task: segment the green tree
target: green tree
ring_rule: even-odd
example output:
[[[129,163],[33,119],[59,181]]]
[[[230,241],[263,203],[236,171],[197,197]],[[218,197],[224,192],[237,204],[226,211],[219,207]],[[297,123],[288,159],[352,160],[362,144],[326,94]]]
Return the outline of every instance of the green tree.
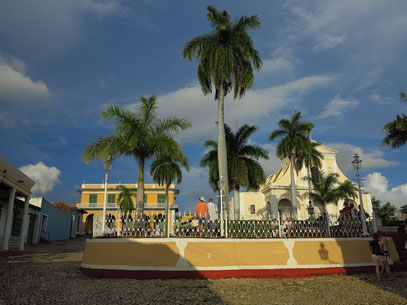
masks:
[[[388,201],[385,205],[381,206],[381,202],[374,197],[372,199],[372,207],[376,217],[380,218],[381,219],[386,222],[387,221],[392,221],[396,219],[395,214],[397,210],[396,207],[389,202]]]
[[[150,172],[153,177],[154,182],[155,182],[166,187],[165,192],[166,196],[165,207],[165,233],[166,237],[169,237],[169,188],[172,183],[176,181],[177,185],[182,182],[182,171],[180,166],[184,167],[189,172],[190,166],[180,146],[178,145],[174,145],[171,151],[163,155],[158,156],[158,159],[154,160],[150,167]]]
[[[260,158],[269,159],[267,151],[260,147],[255,145],[248,145],[249,138],[259,129],[255,126],[250,126],[246,124],[242,126],[234,133],[229,126],[225,123],[225,130],[227,151],[229,187],[233,189],[234,206],[232,210],[236,219],[239,219],[239,194],[241,186],[251,189],[257,189],[265,180],[265,173],[258,161]],[[200,163],[202,167],[209,166],[209,184],[216,190],[219,177],[217,169],[217,142],[212,140],[208,140],[203,144],[206,148],[213,148],[205,154]]]
[[[118,185],[116,189],[120,191],[117,202],[121,211],[125,214],[130,213],[133,211],[134,207],[132,196],[136,193],[132,190],[122,185]]]
[[[407,143],[407,118],[406,114],[396,115],[396,120],[392,121],[388,123],[384,126],[384,130],[386,134],[382,142],[382,146],[389,146],[395,149],[401,147]],[[407,103],[407,92],[400,92],[400,98],[403,103]]]
[[[311,169],[319,170],[321,166],[321,161],[322,157],[321,153],[317,149],[320,145],[320,143],[310,140],[307,146],[305,146],[303,150],[297,151],[297,155],[296,159],[297,167],[299,171],[305,166],[307,170],[307,178],[311,178]],[[308,180],[308,186],[309,194],[313,193],[312,192],[312,184],[310,179],[306,179]],[[309,204],[310,213],[314,213],[312,211],[313,207],[312,200],[311,196],[309,196],[310,203]]]
[[[341,183],[338,181],[339,175],[336,173],[325,174],[320,171],[318,177],[311,177],[311,180],[313,185],[313,191],[310,195],[314,202],[316,202],[322,205],[325,211],[328,203],[337,204],[339,200],[343,199],[345,200],[349,198],[353,199],[357,198],[357,189],[356,185],[349,180],[345,180],[345,181]],[[306,177],[305,179],[310,179],[310,178]]]
[[[118,156],[127,156],[135,158],[139,167],[139,177],[137,191],[136,208],[138,216],[142,215],[144,207],[144,173],[146,162],[150,159],[158,154],[164,154],[168,149],[173,141],[172,134],[191,127],[191,123],[186,119],[175,117],[158,118],[156,113],[157,105],[156,96],[152,95],[150,98],[140,97],[140,104],[136,112],[133,112],[124,107],[116,105],[109,105],[102,112],[103,119],[111,119],[114,121],[117,134],[109,137],[101,137],[96,142],[85,148],[84,157],[85,161],[90,160],[96,157],[105,156],[109,151],[114,152]]]
[[[226,11],[220,11],[212,6],[207,6],[208,13],[207,17],[211,24],[212,29],[211,33],[198,36],[186,43],[182,53],[184,59],[191,60],[196,56],[199,61],[198,70],[198,78],[204,95],[212,93],[213,87],[215,88],[215,98],[218,102],[218,145],[217,149],[218,153],[218,170],[221,177],[228,181],[227,158],[227,151],[224,126],[224,98],[233,88],[234,98],[241,98],[248,89],[252,87],[254,81],[253,68],[258,70],[262,67],[262,62],[258,52],[254,49],[253,42],[247,30],[260,28],[260,23],[257,14],[249,17],[243,16],[232,22],[230,14]],[[226,183],[225,194],[229,194],[228,184]],[[228,207],[228,196],[225,197],[225,206]]]
[[[279,121],[279,129],[272,131],[269,137],[269,141],[273,141],[277,138],[282,138],[276,148],[276,154],[280,159],[289,158],[290,162],[291,188],[292,206],[297,208],[296,197],[296,190],[294,170],[298,173],[297,162],[297,156],[303,156],[309,148],[309,135],[314,125],[310,122],[306,122],[301,121],[301,112],[295,111],[291,119],[283,119]]]

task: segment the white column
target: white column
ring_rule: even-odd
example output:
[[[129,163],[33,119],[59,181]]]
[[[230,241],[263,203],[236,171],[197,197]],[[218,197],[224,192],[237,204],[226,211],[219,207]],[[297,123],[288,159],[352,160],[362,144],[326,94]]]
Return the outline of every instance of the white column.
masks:
[[[4,235],[3,243],[2,248],[3,252],[8,250],[8,246],[11,233],[13,218],[12,220],[13,214],[14,203],[16,190],[17,189],[13,188],[10,191],[6,219]]]
[[[27,234],[28,226],[28,217],[29,201],[30,197],[25,197],[24,209],[23,214],[22,227],[20,235],[20,244],[19,248],[21,251],[24,250],[24,245]]]

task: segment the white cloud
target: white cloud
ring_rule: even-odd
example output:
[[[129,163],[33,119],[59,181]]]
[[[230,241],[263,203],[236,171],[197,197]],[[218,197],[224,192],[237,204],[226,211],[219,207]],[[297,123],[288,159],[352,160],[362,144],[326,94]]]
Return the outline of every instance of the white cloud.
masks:
[[[407,204],[407,183],[393,187],[389,190],[389,184],[387,178],[378,172],[375,172],[366,176],[364,182],[364,189],[371,194],[381,201],[382,204],[389,202],[399,208],[403,205]]]
[[[359,84],[358,90],[369,87],[376,83],[384,71],[407,51],[407,42],[405,35],[407,28],[407,19],[405,15],[407,8],[407,2],[403,0],[393,0],[390,5],[387,1],[375,0],[351,0],[335,1],[315,0],[311,1],[300,0],[288,2],[285,6],[293,15],[291,19],[291,34],[297,37],[296,44],[301,43],[301,39],[315,39],[318,47],[331,47],[335,44],[341,43],[341,51],[344,59],[343,66],[349,76],[348,81]],[[324,43],[320,45],[323,39]]]
[[[263,63],[262,69],[261,69],[260,73],[274,73],[278,72],[282,73],[286,72],[287,73],[292,72],[294,69],[294,64],[288,59],[284,57],[272,57],[274,58],[264,60]]]
[[[303,95],[311,91],[325,86],[334,80],[335,76],[326,75],[306,77],[277,86],[249,91],[241,100],[233,100],[232,94],[228,95],[225,100],[225,121],[231,126],[236,124],[236,122],[244,122],[248,124],[255,123],[259,128],[258,121],[261,118],[266,118],[270,116],[272,112],[280,109],[301,99]],[[157,97],[159,107],[158,109],[159,115],[165,116],[174,115],[192,120],[192,128],[182,133],[182,141],[193,142],[216,138],[217,130],[216,124],[217,118],[217,101],[214,100],[214,95],[204,96],[199,86],[194,86],[177,90]],[[137,108],[137,104],[128,104],[129,109]]]
[[[269,143],[265,143],[261,145],[260,146],[268,152],[269,158],[268,160],[264,159],[259,159],[259,162],[263,169],[266,175],[266,177],[273,173],[277,170],[281,168],[281,161],[276,155],[275,148],[276,150],[276,145]],[[253,142],[253,144],[258,145],[260,144],[258,144]]]
[[[29,50],[31,56],[44,57],[62,52],[75,43],[80,39],[83,33],[85,21],[93,16],[101,18],[112,14],[121,10],[121,5],[118,1],[106,0],[101,1],[91,0],[41,0],[35,1],[25,0],[21,1],[7,0],[2,0],[0,3],[0,38],[7,42],[10,47],[24,51]]]
[[[43,195],[54,188],[55,184],[59,183],[59,176],[61,173],[61,171],[55,167],[49,167],[40,161],[36,164],[31,164],[20,167],[19,169],[36,183],[31,191],[35,194],[39,194]]]
[[[321,35],[318,39],[318,44],[314,46],[314,48],[313,49],[317,51],[321,51],[333,48],[340,44],[344,41],[344,36],[335,36],[327,34],[323,34],[325,35]]]
[[[5,56],[0,53],[0,99],[17,102],[24,102],[41,99],[43,100],[49,97],[49,92],[46,84],[41,81],[33,81],[29,76],[25,75],[26,67],[25,63],[18,59],[12,56]]]
[[[189,173],[183,169],[183,179],[182,183],[178,186],[180,190],[180,200],[176,200],[176,202],[179,206],[181,211],[193,212],[195,206],[200,196],[204,196],[207,200],[210,197],[216,198],[216,194],[213,192],[209,186],[208,178],[209,178],[208,168],[204,168],[191,166]]]
[[[343,119],[346,112],[348,112],[358,107],[360,103],[358,100],[345,100],[338,97],[335,97],[329,104],[325,106],[325,110],[317,116],[317,119],[324,119],[332,117],[340,119]]]
[[[371,101],[377,104],[390,104],[392,100],[391,98],[387,97],[383,97],[380,95],[376,93],[372,94],[369,97]]]
[[[323,143],[330,147],[331,147],[338,151],[337,157],[337,162],[340,169],[345,172],[348,172],[353,169],[351,162],[352,162],[354,154],[358,154],[362,162],[362,168],[365,169],[385,168],[395,166],[399,164],[399,162],[384,159],[384,153],[377,149],[367,151],[363,151],[361,147],[355,146],[350,144],[342,143]]]

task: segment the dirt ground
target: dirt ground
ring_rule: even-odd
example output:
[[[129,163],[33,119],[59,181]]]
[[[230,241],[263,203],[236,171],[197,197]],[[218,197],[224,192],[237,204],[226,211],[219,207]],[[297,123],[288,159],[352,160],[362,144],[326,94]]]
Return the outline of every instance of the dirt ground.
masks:
[[[85,242],[85,237],[80,239],[30,246],[22,253],[0,253],[0,305],[7,304],[151,304],[323,304],[407,304],[407,273],[393,273],[393,280],[384,279],[379,283],[373,274],[362,274],[354,276],[329,276],[289,279],[233,279],[211,280],[146,280],[124,279],[98,279],[85,277],[79,270]]]

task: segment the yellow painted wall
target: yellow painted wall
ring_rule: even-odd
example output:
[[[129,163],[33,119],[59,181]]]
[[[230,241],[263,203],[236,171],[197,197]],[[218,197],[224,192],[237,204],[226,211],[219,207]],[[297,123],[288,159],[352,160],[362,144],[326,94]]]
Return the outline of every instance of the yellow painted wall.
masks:
[[[82,262],[82,267],[93,266],[102,269],[107,265],[107,269],[114,269],[115,266],[120,269],[130,266],[134,270],[141,268],[150,267],[154,270],[160,270],[160,267],[184,270],[219,270],[244,269],[249,269],[257,266],[267,269],[300,268],[304,266],[308,268],[336,267],[343,266],[374,265],[371,255],[368,239],[303,239],[281,240],[241,240],[237,239],[221,240],[181,239],[126,239],[101,239],[87,240]],[[390,255],[394,262],[400,261],[392,239],[389,239]]]

